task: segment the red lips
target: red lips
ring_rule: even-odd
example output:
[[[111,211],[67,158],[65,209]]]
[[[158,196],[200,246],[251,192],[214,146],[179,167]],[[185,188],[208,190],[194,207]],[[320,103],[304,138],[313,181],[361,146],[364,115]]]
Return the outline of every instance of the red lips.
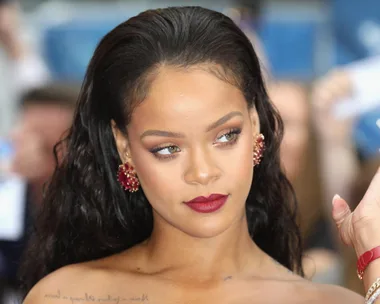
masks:
[[[204,213],[209,213],[214,212],[221,208],[225,203],[228,197],[228,195],[216,194],[211,194],[211,195],[207,197],[201,196],[184,203],[192,209],[197,212]]]

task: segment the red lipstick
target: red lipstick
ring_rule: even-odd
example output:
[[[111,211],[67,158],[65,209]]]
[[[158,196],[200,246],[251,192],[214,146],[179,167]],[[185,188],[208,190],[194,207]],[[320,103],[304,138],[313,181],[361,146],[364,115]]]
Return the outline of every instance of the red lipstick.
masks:
[[[228,197],[228,195],[216,194],[211,194],[210,196],[206,197],[203,196],[197,197],[187,202],[185,202],[185,204],[195,211],[201,213],[209,213],[214,212],[221,208],[225,203]]]

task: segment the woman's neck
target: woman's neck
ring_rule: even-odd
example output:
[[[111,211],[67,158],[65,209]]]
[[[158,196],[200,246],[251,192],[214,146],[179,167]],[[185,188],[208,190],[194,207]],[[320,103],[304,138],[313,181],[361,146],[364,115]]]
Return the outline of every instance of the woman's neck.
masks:
[[[144,253],[145,265],[154,272],[161,272],[165,270],[176,272],[187,278],[195,278],[201,281],[206,281],[228,277],[245,272],[252,272],[252,269],[259,269],[266,256],[251,239],[248,230],[246,218],[244,217],[232,225],[226,230],[215,237],[207,238],[199,238],[191,236],[168,224],[155,221],[155,227],[151,236],[142,246]]]

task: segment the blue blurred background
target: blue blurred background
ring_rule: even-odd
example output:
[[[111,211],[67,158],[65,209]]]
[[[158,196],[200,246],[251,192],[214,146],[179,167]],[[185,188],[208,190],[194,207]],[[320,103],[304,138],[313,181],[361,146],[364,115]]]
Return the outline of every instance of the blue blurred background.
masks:
[[[337,64],[342,64],[378,53],[380,38],[380,2],[376,0],[368,0],[358,1],[352,0],[308,1],[277,1],[265,1],[259,27],[258,33],[262,40],[273,70],[274,77],[300,79],[305,81],[310,80]],[[221,11],[233,5],[227,1],[167,1],[119,1],[113,8],[107,2],[94,4],[88,1],[76,1],[61,10],[69,10],[72,15],[54,25],[54,14],[60,14],[59,10],[55,11],[53,4],[49,16],[53,24],[45,23],[42,32],[43,47],[49,66],[57,78],[82,78],[88,61],[99,39],[108,31],[122,21],[148,8],[185,4],[189,5],[200,4]]]
[[[380,2],[376,0],[365,0],[361,1],[351,0],[263,0],[258,26],[254,28],[261,39],[271,67],[271,74],[278,79],[290,79],[309,83],[335,66],[347,63],[380,53]],[[57,1],[26,0],[20,1],[23,12],[24,35],[44,59],[53,80],[81,81],[90,58],[94,49],[102,36],[119,23],[146,9],[174,5],[202,5],[222,12],[235,5],[233,0],[177,1],[172,0],[162,1],[155,0],[93,1],[88,0],[68,1]],[[0,107],[3,117],[0,121],[0,136],[11,125],[12,107],[5,106],[12,97],[12,92],[2,92],[0,96]],[[4,57],[0,50],[0,69]],[[0,75],[0,80],[5,83],[4,75]]]

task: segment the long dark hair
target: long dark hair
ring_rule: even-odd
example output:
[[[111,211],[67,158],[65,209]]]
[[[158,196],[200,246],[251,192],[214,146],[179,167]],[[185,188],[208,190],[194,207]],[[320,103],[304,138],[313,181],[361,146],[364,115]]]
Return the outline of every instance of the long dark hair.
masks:
[[[279,147],[283,131],[282,120],[269,101],[261,73],[258,59],[250,42],[240,29],[226,15],[199,7],[175,7],[171,8],[146,11],[119,25],[102,39],[91,59],[81,91],[73,124],[67,137],[63,142],[66,152],[62,161],[56,170],[46,193],[40,216],[36,221],[36,229],[27,252],[22,277],[24,292],[28,292],[40,279],[62,266],[100,258],[123,251],[148,238],[153,230],[152,209],[142,190],[132,194],[122,190],[115,175],[120,161],[110,123],[113,119],[118,127],[125,134],[134,106],[143,100],[157,69],[161,65],[170,65],[184,68],[205,63],[220,67],[219,77],[232,82],[244,93],[248,107],[256,107],[267,146],[262,162],[255,170],[255,175],[246,204],[246,208],[250,234],[255,242],[267,253],[286,267],[302,274],[300,233],[295,221],[296,200],[291,186],[280,168]]]

